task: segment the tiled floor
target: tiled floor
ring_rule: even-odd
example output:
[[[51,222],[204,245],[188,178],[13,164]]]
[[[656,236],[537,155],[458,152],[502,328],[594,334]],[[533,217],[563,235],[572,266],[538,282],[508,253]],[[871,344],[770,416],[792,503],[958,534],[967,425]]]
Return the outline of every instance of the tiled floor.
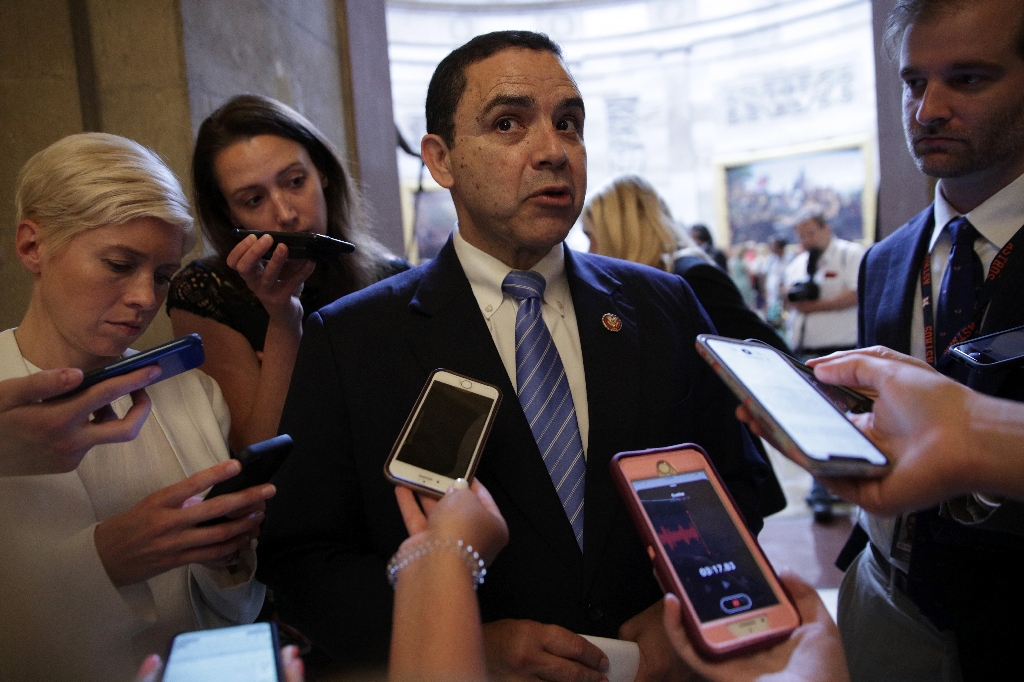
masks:
[[[788,503],[786,509],[766,519],[758,539],[765,553],[777,571],[791,571],[817,588],[834,618],[837,590],[844,574],[833,565],[852,528],[854,508],[848,505],[838,506],[836,519],[828,524],[815,523],[811,511],[803,500],[811,486],[811,476],[804,470],[769,447],[769,453],[777,475],[784,488]]]

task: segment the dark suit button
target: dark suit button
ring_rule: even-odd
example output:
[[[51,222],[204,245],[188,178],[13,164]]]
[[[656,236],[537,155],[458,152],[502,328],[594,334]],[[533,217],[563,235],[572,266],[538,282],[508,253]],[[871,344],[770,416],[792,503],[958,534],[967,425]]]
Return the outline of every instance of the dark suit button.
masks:
[[[589,603],[587,606],[587,615],[590,620],[595,622],[600,621],[605,617],[605,613],[604,609],[601,605],[594,603]]]

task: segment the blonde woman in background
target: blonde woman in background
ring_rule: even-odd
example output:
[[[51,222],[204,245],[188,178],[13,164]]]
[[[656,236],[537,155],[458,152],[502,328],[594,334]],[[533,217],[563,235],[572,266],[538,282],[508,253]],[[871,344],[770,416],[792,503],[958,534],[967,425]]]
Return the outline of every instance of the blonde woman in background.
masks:
[[[584,230],[590,240],[590,252],[643,264],[680,275],[684,278],[707,313],[719,334],[733,338],[755,338],[788,353],[787,345],[760,317],[746,306],[739,291],[727,274],[715,265],[702,249],[691,241],[689,237],[675,230],[672,216],[665,202],[648,182],[638,176],[623,176],[590,199],[582,214]]]
[[[265,588],[253,579],[256,560],[250,544],[257,535],[273,485],[259,486],[204,502],[197,495],[240,471],[237,461],[227,461],[228,409],[214,380],[193,370],[118,399],[94,415],[95,421],[149,409],[133,441],[93,446],[68,473],[0,478],[0,605],[0,679],[9,682],[24,680],[129,680],[147,654],[164,650],[177,632],[253,621],[264,601]],[[154,153],[125,138],[95,132],[66,137],[29,159],[17,178],[15,253],[34,281],[32,297],[20,327],[0,333],[0,381],[58,368],[96,369],[133,352],[128,348],[145,331],[162,304],[172,277],[195,239],[188,203],[176,178]],[[197,524],[226,515],[230,520],[209,528]],[[151,382],[160,371],[144,370]]]

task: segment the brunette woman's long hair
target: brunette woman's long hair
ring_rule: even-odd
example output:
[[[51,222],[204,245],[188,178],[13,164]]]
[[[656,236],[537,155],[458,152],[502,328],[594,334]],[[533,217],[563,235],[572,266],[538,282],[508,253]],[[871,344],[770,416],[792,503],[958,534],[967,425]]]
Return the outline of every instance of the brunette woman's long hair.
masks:
[[[240,95],[232,98],[204,120],[198,131],[192,165],[195,204],[203,233],[218,256],[208,263],[243,296],[251,296],[240,277],[225,264],[226,256],[238,242],[227,203],[220,189],[214,167],[216,156],[230,145],[261,135],[275,135],[301,144],[318,170],[327,180],[324,194],[327,210],[326,233],[330,236],[355,243],[357,251],[319,264],[306,283],[304,306],[307,311],[313,311],[344,295],[365,287],[380,278],[381,266],[394,256],[370,235],[360,196],[335,147],[310,121],[293,109],[274,99],[257,95]]]

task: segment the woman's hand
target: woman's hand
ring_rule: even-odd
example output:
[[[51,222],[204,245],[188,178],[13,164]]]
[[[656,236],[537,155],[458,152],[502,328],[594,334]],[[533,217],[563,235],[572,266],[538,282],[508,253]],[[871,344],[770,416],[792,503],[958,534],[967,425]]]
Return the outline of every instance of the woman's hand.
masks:
[[[109,379],[72,396],[48,402],[41,401],[58,395],[79,385],[84,377],[80,370],[67,368],[42,371],[25,377],[13,378],[0,382],[0,476],[33,475],[64,473],[74,470],[92,447],[99,444],[130,441],[136,437],[149,414],[151,406],[150,399],[143,388],[159,376],[160,368],[152,366],[139,369],[126,375]],[[123,418],[118,418],[109,403],[130,392],[133,404]]]
[[[422,497],[403,487],[396,487],[396,496],[405,524],[410,536],[402,545],[403,549],[424,540],[429,536],[463,541],[479,553],[488,566],[508,542],[508,528],[488,490],[475,479],[470,488],[451,488],[440,501]]]
[[[274,485],[255,486],[239,492],[220,496],[208,501],[196,501],[195,496],[214,485],[239,473],[242,467],[237,460],[228,460],[201,471],[180,482],[153,493],[131,509],[104,521],[96,526],[94,538],[98,554],[112,582],[119,587],[138,583],[177,567],[193,563],[202,563],[213,566],[227,565],[259,535],[259,526],[264,517],[265,501],[276,493]],[[199,528],[197,523],[227,515],[232,520],[213,526]]]
[[[287,260],[288,248],[283,244],[279,244],[268,261],[261,260],[273,247],[274,242],[272,236],[264,235],[258,239],[253,235],[249,235],[235,246],[226,258],[227,265],[236,270],[267,311],[272,322],[292,324],[298,326],[302,319],[302,307],[298,297],[305,281],[315,269],[314,261],[301,259]]]

